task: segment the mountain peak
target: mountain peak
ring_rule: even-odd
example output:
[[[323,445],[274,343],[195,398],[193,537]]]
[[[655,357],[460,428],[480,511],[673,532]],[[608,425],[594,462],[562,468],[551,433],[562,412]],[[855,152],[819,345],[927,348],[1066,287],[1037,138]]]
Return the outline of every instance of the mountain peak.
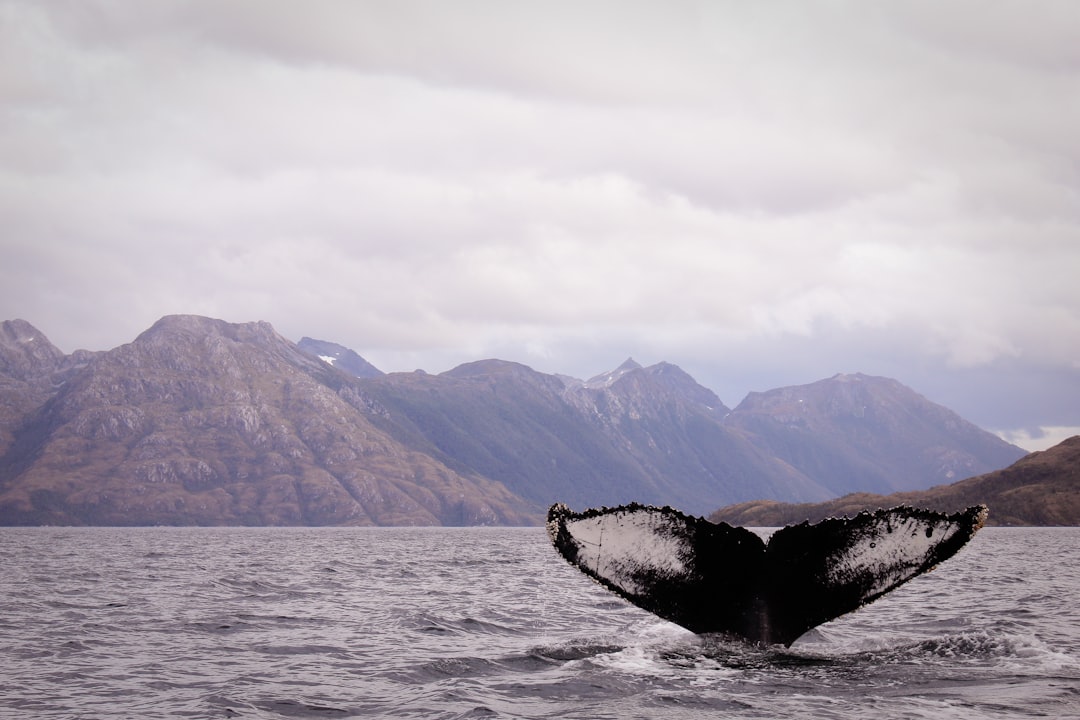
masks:
[[[504,373],[535,373],[532,369],[521,363],[493,358],[474,361],[461,364],[441,374],[448,377],[463,378],[487,376]]]
[[[0,322],[0,375],[6,375],[25,380],[28,376],[51,371],[64,357],[64,353],[57,348],[36,328],[25,320],[17,319]]]
[[[138,340],[150,340],[187,335],[195,337],[218,336],[242,342],[269,341],[275,342],[286,340],[277,333],[269,322],[259,321],[240,323],[231,323],[224,320],[191,314],[165,315],[135,339]]]
[[[21,343],[30,341],[42,335],[35,327],[25,320],[19,319],[7,320],[0,323],[0,342],[9,343]]]
[[[340,370],[359,378],[370,378],[382,376],[384,373],[354,351],[344,346],[332,342],[303,337],[297,345],[298,349],[308,354],[318,358]]]
[[[855,491],[875,483],[889,491],[914,489],[928,477],[937,483],[947,483],[1004,466],[1022,456],[1025,452],[982,430],[892,378],[858,374],[840,374],[808,384],[750,393],[735,409],[726,422],[758,435],[775,455],[811,477],[830,478],[828,488],[839,495]]]
[[[564,381],[556,376],[541,373],[522,363],[497,359],[488,359],[465,363],[439,374],[438,378],[469,381],[479,381],[491,387],[498,385],[508,390],[512,386],[517,388],[514,392],[539,392],[544,394],[561,392],[565,387]]]
[[[631,357],[630,357],[615,369],[601,374],[587,380],[584,384],[585,387],[593,389],[608,387],[628,373],[644,368]]]

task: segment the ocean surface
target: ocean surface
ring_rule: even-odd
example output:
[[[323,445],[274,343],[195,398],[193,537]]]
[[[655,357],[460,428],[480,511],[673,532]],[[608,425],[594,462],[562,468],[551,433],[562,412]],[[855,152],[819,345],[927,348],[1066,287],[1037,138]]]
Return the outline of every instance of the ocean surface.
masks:
[[[985,529],[957,556],[877,602],[807,634],[789,649],[759,647],[694,635],[626,604],[569,566],[550,548],[543,529],[410,529],[0,528],[0,718],[741,718],[1080,718],[1080,529]]]

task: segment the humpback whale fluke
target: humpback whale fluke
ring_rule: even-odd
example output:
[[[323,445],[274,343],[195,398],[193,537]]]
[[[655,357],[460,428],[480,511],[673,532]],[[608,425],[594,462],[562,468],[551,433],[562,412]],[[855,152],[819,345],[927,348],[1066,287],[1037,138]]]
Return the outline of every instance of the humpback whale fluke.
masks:
[[[556,549],[570,563],[631,603],[697,633],[724,633],[756,642],[789,646],[807,630],[863,606],[957,553],[983,525],[989,511],[981,504],[951,515],[906,507],[862,513],[853,518],[828,519],[813,525],[806,522],[776,530],[767,543],[750,530],[686,515],[669,507],[659,508],[637,504],[575,512],[562,504],[553,505],[548,511],[547,530]]]

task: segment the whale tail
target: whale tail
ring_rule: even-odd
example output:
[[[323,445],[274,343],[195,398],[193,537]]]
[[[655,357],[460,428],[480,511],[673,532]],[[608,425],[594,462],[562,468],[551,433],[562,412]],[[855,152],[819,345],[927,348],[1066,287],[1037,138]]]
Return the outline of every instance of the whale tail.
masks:
[[[697,633],[724,633],[755,642],[790,645],[807,630],[863,606],[956,554],[984,524],[989,510],[979,505],[951,515],[906,507],[862,513],[857,516],[789,526],[774,533],[767,542],[749,530],[686,515],[669,507],[659,508],[637,504],[575,512],[558,503],[548,511],[547,530],[556,549],[571,564],[633,604]]]

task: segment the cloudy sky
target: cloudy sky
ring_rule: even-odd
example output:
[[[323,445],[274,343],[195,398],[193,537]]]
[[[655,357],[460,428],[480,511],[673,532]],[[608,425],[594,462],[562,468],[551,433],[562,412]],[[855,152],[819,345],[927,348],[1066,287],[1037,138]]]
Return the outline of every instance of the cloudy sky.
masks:
[[[463,361],[497,357],[583,378],[633,358],[642,363],[674,361],[733,407],[750,391],[815,381],[842,371],[886,375],[1033,450],[1080,431],[1080,7],[1074,1],[690,2],[267,1],[143,2],[0,0],[0,319],[26,318],[63,350],[104,350],[129,341],[164,314],[195,313],[237,322],[265,320],[294,341],[305,335],[349,345],[384,370],[444,371]]]

